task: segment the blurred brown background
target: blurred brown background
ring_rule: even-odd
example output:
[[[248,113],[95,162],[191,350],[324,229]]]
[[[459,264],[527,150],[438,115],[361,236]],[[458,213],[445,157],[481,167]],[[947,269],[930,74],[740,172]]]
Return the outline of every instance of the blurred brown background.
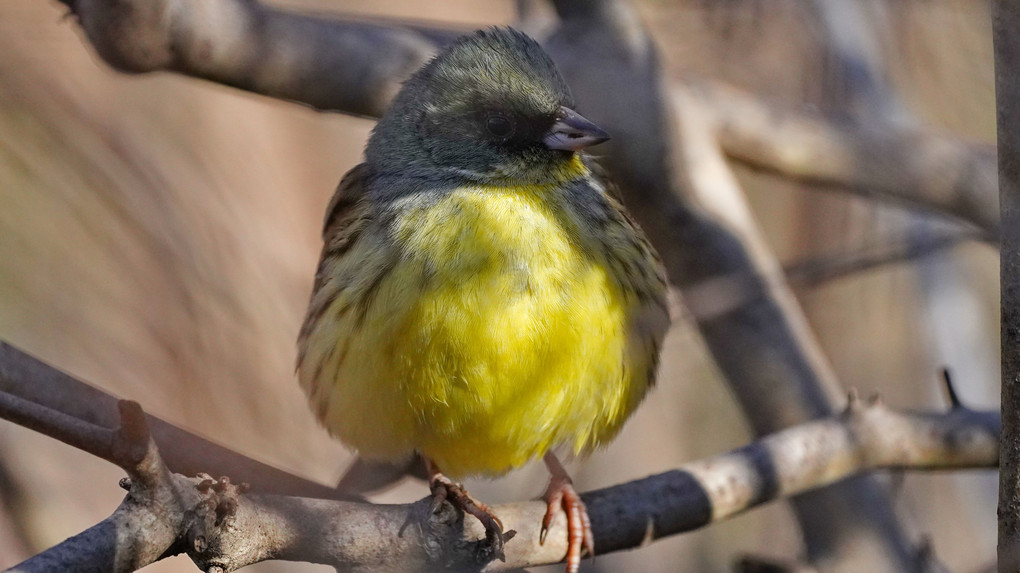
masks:
[[[324,482],[336,480],[350,457],[315,424],[293,377],[294,342],[318,256],[320,215],[339,177],[358,161],[372,122],[308,109],[169,74],[123,76],[101,63],[59,5],[46,0],[6,0],[0,4],[0,338],[113,393],[138,400],[149,411],[249,455]],[[797,290],[801,301],[844,386],[879,392],[893,405],[921,409],[944,408],[936,380],[939,367],[951,366],[964,401],[976,407],[994,407],[998,391],[998,310],[997,253],[985,244],[964,244],[909,263],[891,265]],[[841,112],[841,85],[825,55],[821,31],[798,0],[642,0],[635,3],[655,37],[671,76],[721,79],[777,103]],[[869,0],[863,3],[890,85],[920,124],[982,141],[994,141],[995,113],[988,5],[975,0]],[[633,479],[746,443],[749,432],[691,324],[679,319],[668,341],[660,385],[613,445],[574,470],[585,490]],[[118,468],[11,424],[0,422],[0,567],[8,567],[107,516],[121,499]],[[835,191],[809,189],[743,169],[738,172],[760,222],[782,262],[853,252],[870,246],[922,238],[933,223],[919,216]],[[891,476],[899,510],[913,518],[951,571],[979,571],[994,561],[996,483],[991,472]],[[727,522],[585,565],[591,571],[724,571],[744,553],[789,558],[802,553],[797,526],[782,502]],[[321,11],[440,20],[470,27],[514,21],[510,0],[423,2],[392,0],[372,3],[303,0],[276,3]],[[503,480],[469,485],[479,497],[494,502],[535,497],[546,483],[542,467],[528,467]],[[422,483],[408,483],[378,499],[407,502],[427,493]],[[195,571],[185,556],[151,566],[154,571]],[[264,571],[329,570],[306,565],[271,562],[251,569]]]

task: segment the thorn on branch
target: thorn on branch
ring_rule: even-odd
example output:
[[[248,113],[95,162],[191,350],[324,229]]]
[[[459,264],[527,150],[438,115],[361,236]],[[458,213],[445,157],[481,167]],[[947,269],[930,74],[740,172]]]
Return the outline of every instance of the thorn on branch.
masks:
[[[950,405],[950,411],[961,409],[966,409],[955,389],[950,371],[948,367],[943,367],[941,370],[943,381],[943,387]]]

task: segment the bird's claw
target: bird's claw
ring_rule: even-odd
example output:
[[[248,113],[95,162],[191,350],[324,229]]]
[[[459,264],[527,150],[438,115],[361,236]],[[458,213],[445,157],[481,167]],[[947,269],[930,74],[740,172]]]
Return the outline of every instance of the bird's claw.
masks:
[[[444,502],[450,502],[453,506],[478,519],[484,527],[486,532],[486,540],[492,552],[493,556],[505,562],[504,544],[515,536],[516,530],[504,531],[502,523],[485,504],[473,498],[461,484],[454,482],[442,474],[431,477],[430,484],[432,495],[431,513],[435,514],[439,512]]]
[[[553,520],[560,509],[564,511],[567,518],[568,548],[566,557],[567,573],[577,573],[579,569],[582,550],[586,550],[589,555],[594,556],[594,542],[590,519],[585,504],[574,488],[569,477],[553,475],[543,497],[547,505],[540,532],[540,545],[544,543]]]

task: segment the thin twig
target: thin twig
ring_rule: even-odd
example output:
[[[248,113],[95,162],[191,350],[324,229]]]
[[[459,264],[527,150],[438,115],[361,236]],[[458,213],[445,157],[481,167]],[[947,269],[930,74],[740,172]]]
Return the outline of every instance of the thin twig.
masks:
[[[999,230],[999,208],[997,198],[996,159],[994,146],[963,141],[948,134],[890,126],[882,130],[829,119],[817,113],[769,105],[758,98],[718,83],[689,80],[676,87],[677,97],[698,97],[706,111],[711,112],[721,147],[729,158],[753,168],[816,186],[885,200],[947,215],[975,225],[986,234],[986,240],[996,240]]]
[[[969,229],[951,229],[925,238],[923,242],[900,240],[893,244],[879,247],[870,247],[864,250],[814,256],[785,265],[784,270],[791,284],[801,287],[813,287],[826,282],[893,264],[909,262],[950,249],[967,241],[980,240],[986,235]]]

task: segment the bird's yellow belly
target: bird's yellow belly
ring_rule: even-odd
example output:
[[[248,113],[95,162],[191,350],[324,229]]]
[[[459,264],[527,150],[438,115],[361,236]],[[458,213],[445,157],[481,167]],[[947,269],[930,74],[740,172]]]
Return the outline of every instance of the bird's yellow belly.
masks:
[[[436,205],[406,212],[395,226],[396,260],[382,275],[364,314],[346,313],[338,325],[343,351],[323,421],[337,436],[369,458],[396,458],[416,450],[435,461],[447,475],[498,474],[520,465],[562,442],[581,452],[613,437],[644,393],[648,383],[644,366],[628,364],[629,320],[635,305],[633,294],[625,292],[565,222],[536,194],[510,189],[489,190],[467,189],[453,192]]]

